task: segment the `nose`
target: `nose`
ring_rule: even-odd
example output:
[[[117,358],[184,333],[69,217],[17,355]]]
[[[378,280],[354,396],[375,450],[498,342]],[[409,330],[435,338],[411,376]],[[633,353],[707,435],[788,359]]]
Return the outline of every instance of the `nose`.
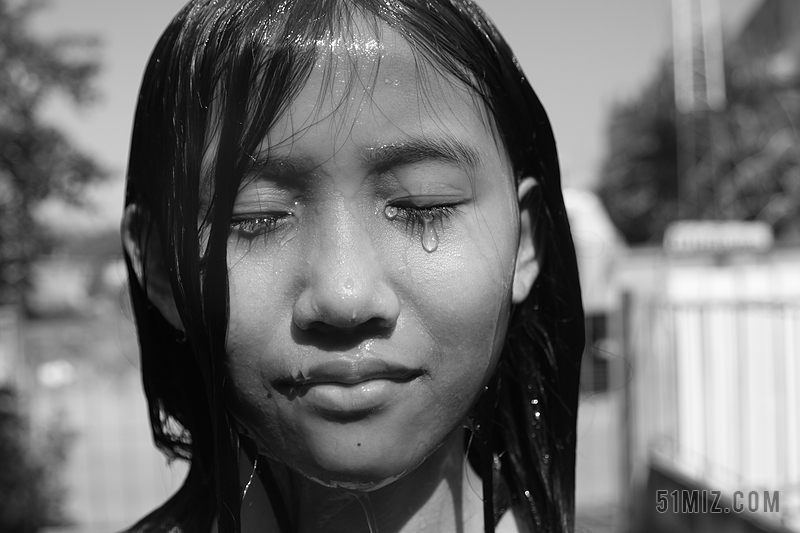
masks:
[[[372,237],[362,221],[340,203],[336,208],[330,224],[322,222],[317,226],[322,228],[316,232],[315,244],[309,254],[309,261],[303,286],[293,308],[293,321],[301,330],[327,333],[336,332],[350,333],[358,331],[388,330],[395,326],[400,312],[400,300],[387,279],[385,269],[373,243]]]

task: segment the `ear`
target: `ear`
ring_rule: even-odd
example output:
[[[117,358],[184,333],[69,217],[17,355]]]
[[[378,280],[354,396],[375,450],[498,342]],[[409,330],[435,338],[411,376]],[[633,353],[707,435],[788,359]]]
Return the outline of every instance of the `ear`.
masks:
[[[149,216],[144,208],[136,204],[129,204],[125,209],[121,229],[123,245],[130,258],[135,275],[140,286],[146,289],[147,297],[169,323],[177,330],[185,331],[175,303],[166,267],[161,254],[161,250],[157,232],[148,230],[151,223]]]
[[[534,283],[540,271],[541,261],[541,251],[535,238],[535,233],[531,213],[525,208],[520,210],[520,236],[515,267],[512,292],[512,303],[517,304],[521,303],[527,298]],[[520,203],[538,184],[534,177],[524,177],[520,183],[518,189],[518,196]]]

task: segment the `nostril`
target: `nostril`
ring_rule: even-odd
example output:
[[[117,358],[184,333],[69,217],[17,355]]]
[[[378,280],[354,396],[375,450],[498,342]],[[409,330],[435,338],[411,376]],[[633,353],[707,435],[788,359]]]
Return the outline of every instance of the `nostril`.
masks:
[[[295,320],[296,325],[302,330],[326,333],[337,333],[346,335],[350,334],[373,333],[378,333],[383,330],[389,330],[394,328],[394,320],[378,317],[374,317],[364,320],[354,311],[350,320],[340,318],[339,320],[325,318],[308,321],[299,321]]]
[[[380,318],[373,318],[363,322],[354,324],[350,326],[335,325],[322,321],[314,321],[303,327],[298,327],[294,334],[297,342],[301,344],[311,344],[333,350],[346,350],[361,343],[364,339],[377,338],[389,338],[396,327],[394,322]]]

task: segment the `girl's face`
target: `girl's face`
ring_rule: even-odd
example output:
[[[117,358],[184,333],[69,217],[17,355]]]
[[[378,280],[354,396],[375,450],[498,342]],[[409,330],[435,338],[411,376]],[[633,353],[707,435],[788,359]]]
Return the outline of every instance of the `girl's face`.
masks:
[[[361,34],[330,42],[308,82],[263,142],[259,156],[268,161],[258,174],[245,180],[236,200],[228,245],[230,308],[226,391],[231,412],[262,453],[328,485],[367,489],[380,486],[421,464],[463,420],[494,369],[506,331],[519,237],[517,195],[507,157],[484,112],[467,89],[415,60],[406,41],[386,28],[380,40]]]

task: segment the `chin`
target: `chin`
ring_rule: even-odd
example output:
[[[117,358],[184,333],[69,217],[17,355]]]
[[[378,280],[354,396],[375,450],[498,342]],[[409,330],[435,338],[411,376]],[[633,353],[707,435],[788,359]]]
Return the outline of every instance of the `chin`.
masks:
[[[437,447],[433,442],[426,440],[410,439],[397,435],[368,431],[348,425],[340,425],[338,431],[307,440],[307,457],[300,463],[306,465],[296,469],[304,476],[326,486],[361,491],[370,491],[385,487],[418,467]]]

